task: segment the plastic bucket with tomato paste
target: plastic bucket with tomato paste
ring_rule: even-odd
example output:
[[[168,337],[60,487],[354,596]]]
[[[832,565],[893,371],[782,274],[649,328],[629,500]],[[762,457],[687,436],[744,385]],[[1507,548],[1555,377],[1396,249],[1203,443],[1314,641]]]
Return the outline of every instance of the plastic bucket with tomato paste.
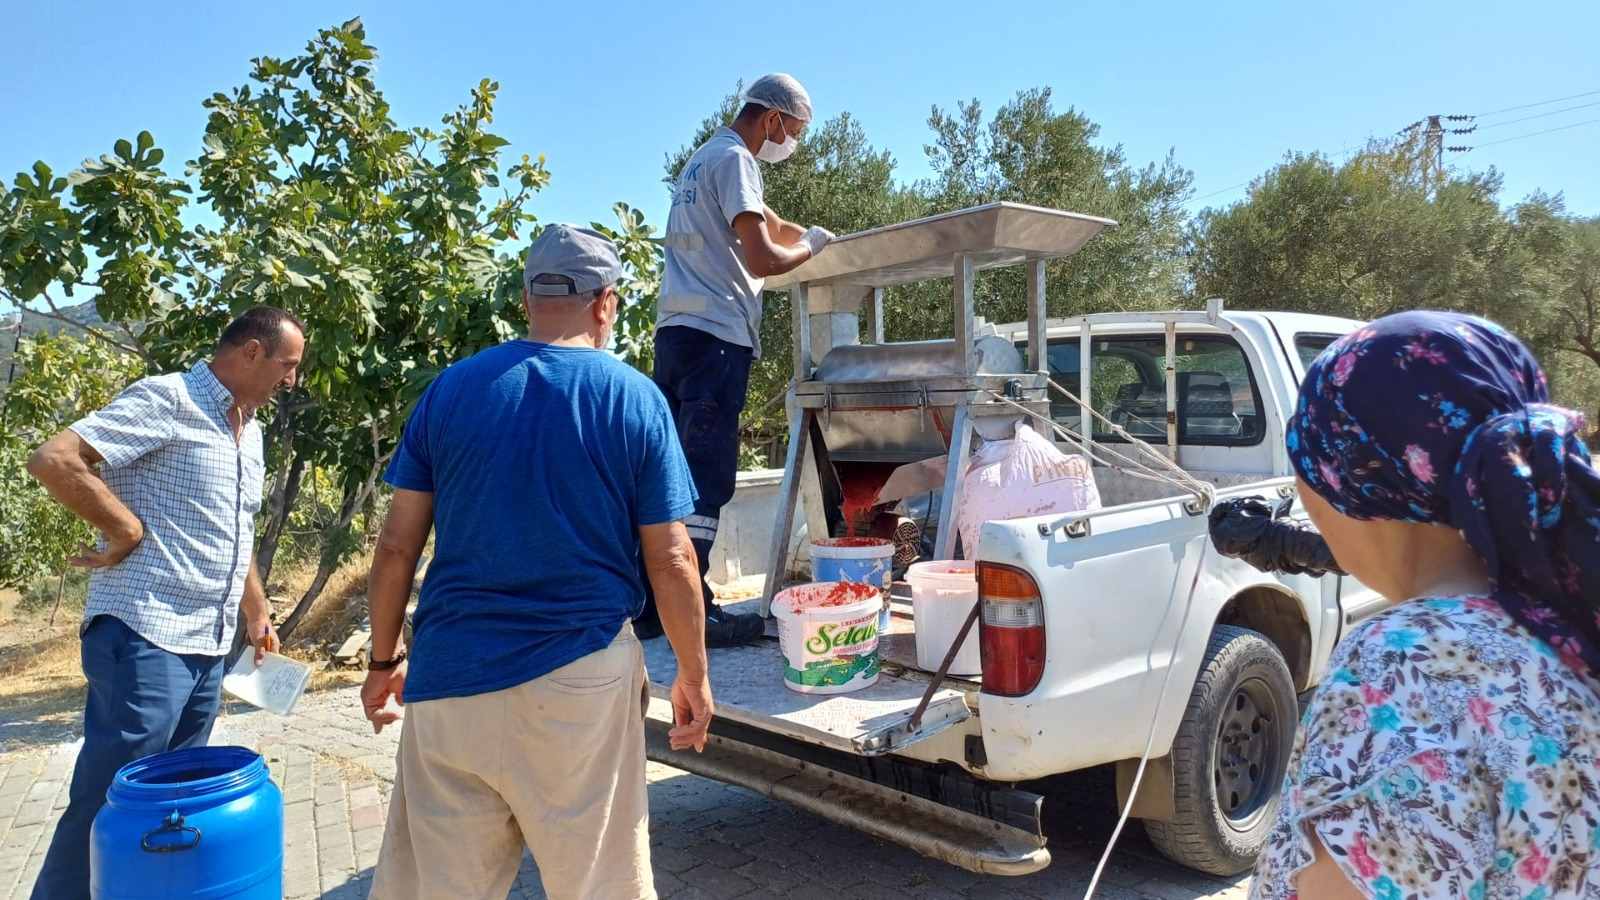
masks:
[[[880,590],[876,585],[845,582],[803,584],[777,593],[770,606],[777,619],[785,686],[802,693],[830,694],[852,691],[874,684],[879,675],[878,622],[882,603]]]
[[[862,537],[814,539],[810,544],[813,580],[817,582],[850,582],[872,585],[882,588],[880,630],[889,628],[889,605],[893,560],[895,548],[892,540]]]

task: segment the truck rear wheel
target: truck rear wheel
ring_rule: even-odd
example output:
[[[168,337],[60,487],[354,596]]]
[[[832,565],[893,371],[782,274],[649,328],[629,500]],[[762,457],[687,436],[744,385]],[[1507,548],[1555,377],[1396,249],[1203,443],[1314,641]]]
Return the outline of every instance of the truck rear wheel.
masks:
[[[1271,829],[1279,806],[1279,793],[1296,730],[1298,708],[1290,674],[1279,650],[1260,633],[1225,624],[1215,629],[1171,751],[1175,813],[1171,822],[1145,821],[1148,838],[1164,855],[1190,868],[1218,875],[1236,875],[1252,866]]]

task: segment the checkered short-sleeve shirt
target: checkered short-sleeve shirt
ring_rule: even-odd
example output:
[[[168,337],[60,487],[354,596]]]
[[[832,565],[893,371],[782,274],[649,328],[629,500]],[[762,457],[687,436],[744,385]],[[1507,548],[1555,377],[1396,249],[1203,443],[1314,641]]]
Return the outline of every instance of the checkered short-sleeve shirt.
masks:
[[[254,517],[261,504],[264,467],[261,428],[253,418],[247,421],[240,440],[235,444],[226,414],[234,398],[202,361],[188,372],[142,379],[125,389],[112,403],[70,427],[104,458],[100,474],[109,488],[145,525],[143,542],[119,564],[92,572],[84,621],[102,613],[118,618],[155,645],[174,653],[219,656],[229,651],[253,551]]]

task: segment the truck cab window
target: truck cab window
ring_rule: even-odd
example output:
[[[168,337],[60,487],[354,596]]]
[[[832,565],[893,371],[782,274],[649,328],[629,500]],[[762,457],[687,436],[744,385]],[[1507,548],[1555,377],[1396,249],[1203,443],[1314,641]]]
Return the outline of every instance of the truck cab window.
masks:
[[[1192,445],[1251,445],[1260,442],[1262,435],[1258,396],[1247,359],[1239,345],[1227,337],[1179,335],[1175,359],[1179,442]],[[1164,336],[1153,335],[1094,342],[1090,399],[1095,409],[1135,437],[1157,443],[1166,442],[1166,356]],[[1047,357],[1053,380],[1075,393],[1079,390],[1079,343],[1076,336],[1052,340]],[[1080,427],[1080,413],[1077,404],[1052,391],[1051,410],[1052,418],[1075,431]],[[1122,440],[1102,422],[1094,422],[1096,440]]]

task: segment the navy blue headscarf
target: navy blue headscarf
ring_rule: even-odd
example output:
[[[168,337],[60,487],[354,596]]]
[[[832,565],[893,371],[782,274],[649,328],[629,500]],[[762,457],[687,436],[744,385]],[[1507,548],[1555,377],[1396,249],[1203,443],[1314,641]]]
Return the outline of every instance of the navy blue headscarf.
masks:
[[[1321,497],[1350,518],[1441,524],[1458,530],[1487,566],[1498,603],[1573,665],[1600,674],[1600,479],[1578,434],[1584,422],[1579,413],[1549,404],[1546,377],[1527,349],[1505,330],[1486,320],[1450,312],[1409,312],[1386,317],[1341,338],[1319,355],[1308,370],[1287,435],[1287,446],[1298,475]]]

